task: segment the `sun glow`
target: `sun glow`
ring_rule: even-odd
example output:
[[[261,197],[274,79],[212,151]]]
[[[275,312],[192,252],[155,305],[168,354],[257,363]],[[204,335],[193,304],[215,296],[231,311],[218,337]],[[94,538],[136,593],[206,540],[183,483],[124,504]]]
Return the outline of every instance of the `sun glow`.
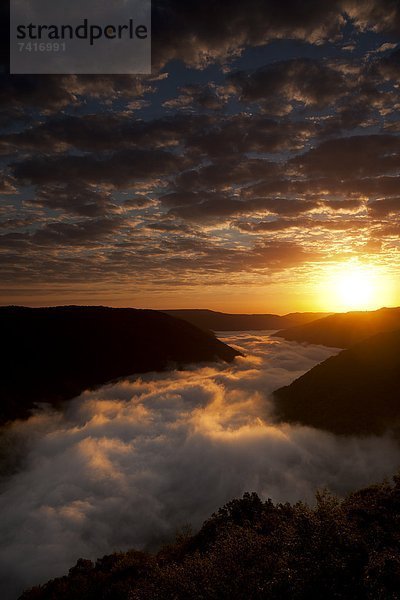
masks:
[[[373,277],[371,274],[363,270],[357,269],[359,270],[354,269],[347,272],[343,273],[338,276],[336,283],[337,291],[337,295],[344,304],[350,307],[359,307],[368,306],[373,299],[375,292],[375,287]]]
[[[325,306],[329,307],[328,310],[340,311],[363,310],[372,310],[391,305],[393,294],[392,283],[388,274],[378,267],[373,265],[363,265],[356,263],[347,263],[334,266],[327,278],[321,283],[321,293]]]

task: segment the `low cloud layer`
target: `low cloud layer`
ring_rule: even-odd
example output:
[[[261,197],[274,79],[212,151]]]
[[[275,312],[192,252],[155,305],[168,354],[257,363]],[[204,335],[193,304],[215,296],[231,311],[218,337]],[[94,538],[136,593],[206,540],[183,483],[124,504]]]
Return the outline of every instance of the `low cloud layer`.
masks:
[[[230,499],[252,490],[275,501],[312,500],[316,488],[326,486],[340,494],[391,475],[399,465],[400,449],[390,438],[344,439],[308,428],[273,424],[270,395],[274,389],[291,381],[335,352],[331,349],[280,341],[258,334],[242,333],[228,335],[226,341],[239,347],[247,354],[230,366],[213,364],[181,372],[147,375],[138,380],[123,381],[83,395],[68,405],[67,413],[39,412],[27,422],[14,423],[7,433],[18,449],[25,448],[21,469],[3,480],[0,499],[2,548],[0,552],[1,598],[11,600],[25,587],[64,573],[81,556],[92,558],[131,547],[153,548],[174,536],[176,530],[189,523],[196,527],[216,509]]]

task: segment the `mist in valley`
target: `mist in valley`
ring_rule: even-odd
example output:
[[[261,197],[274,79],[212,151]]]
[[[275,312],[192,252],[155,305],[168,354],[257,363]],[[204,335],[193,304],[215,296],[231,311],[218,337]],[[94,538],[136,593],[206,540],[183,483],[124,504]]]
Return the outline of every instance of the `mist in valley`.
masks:
[[[176,532],[188,524],[195,529],[224,503],[249,491],[256,491],[263,499],[270,498],[276,502],[313,501],[316,489],[326,487],[340,495],[391,475],[397,470],[400,460],[400,448],[390,436],[361,438],[341,437],[306,427],[275,423],[273,415],[272,391],[289,383],[339,350],[270,338],[267,333],[237,332],[219,337],[245,354],[231,364],[211,363],[184,370],[133,377],[84,393],[59,412],[41,406],[28,421],[16,421],[2,433],[13,446],[7,451],[19,459],[5,458],[9,472],[2,480],[0,501],[2,546],[0,551],[1,597],[10,600],[27,587],[66,573],[79,557],[94,558],[127,548],[154,549],[173,538]]]

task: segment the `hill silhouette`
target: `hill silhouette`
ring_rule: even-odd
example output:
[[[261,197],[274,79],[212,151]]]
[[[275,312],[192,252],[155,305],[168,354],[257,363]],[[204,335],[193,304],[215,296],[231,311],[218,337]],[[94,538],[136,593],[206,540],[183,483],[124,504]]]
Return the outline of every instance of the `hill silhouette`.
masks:
[[[400,560],[398,551],[400,540],[400,477],[394,477],[394,485],[385,483],[357,491],[340,501],[326,493],[318,494],[315,509],[303,503],[274,505],[271,500],[264,502],[255,494],[245,494],[242,499],[231,501],[210,518],[197,535],[181,534],[173,544],[164,548],[156,555],[133,550],[105,556],[94,563],[81,558],[67,575],[25,592],[19,600],[218,600],[271,600],[294,599],[302,600],[397,599],[400,586]]]
[[[270,330],[286,328],[310,322],[323,317],[330,313],[291,313],[283,316],[272,314],[235,314],[223,313],[204,309],[182,309],[180,310],[170,310],[164,311],[166,314],[183,319],[201,328],[216,331],[264,330]]]
[[[277,415],[284,421],[300,423],[340,434],[382,434],[388,429],[400,430],[400,330],[378,334],[347,349],[321,363],[296,380],[291,385],[281,388],[274,393]]]
[[[98,307],[65,306],[49,308],[0,307],[0,324],[4,349],[0,377],[0,421],[4,422],[17,417],[26,417],[36,402],[49,402],[54,405],[78,395],[85,389],[95,387],[119,377],[202,361],[222,360],[231,361],[239,353],[216,339],[212,333],[203,331],[188,323],[157,311]]]
[[[347,348],[360,341],[381,332],[388,331],[393,331],[400,328],[400,308],[384,308],[374,311],[363,311],[334,314],[314,321],[306,324],[300,325],[276,332],[274,335],[292,341],[313,343],[340,348]]]

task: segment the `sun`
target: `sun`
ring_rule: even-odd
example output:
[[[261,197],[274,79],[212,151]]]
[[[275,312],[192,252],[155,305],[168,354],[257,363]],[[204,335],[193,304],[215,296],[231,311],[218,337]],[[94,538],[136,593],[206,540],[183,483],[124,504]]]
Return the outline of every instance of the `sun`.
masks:
[[[370,273],[365,270],[353,268],[348,272],[341,273],[337,276],[336,287],[336,294],[340,303],[349,308],[368,308],[373,300],[375,292],[375,286],[373,274]]]
[[[391,285],[389,280],[387,274],[383,273],[380,268],[374,265],[367,265],[349,262],[332,266],[325,275],[324,280],[320,286],[320,296],[325,306],[330,306],[329,310],[339,311],[364,310],[374,310],[389,304],[389,299],[391,296]]]

